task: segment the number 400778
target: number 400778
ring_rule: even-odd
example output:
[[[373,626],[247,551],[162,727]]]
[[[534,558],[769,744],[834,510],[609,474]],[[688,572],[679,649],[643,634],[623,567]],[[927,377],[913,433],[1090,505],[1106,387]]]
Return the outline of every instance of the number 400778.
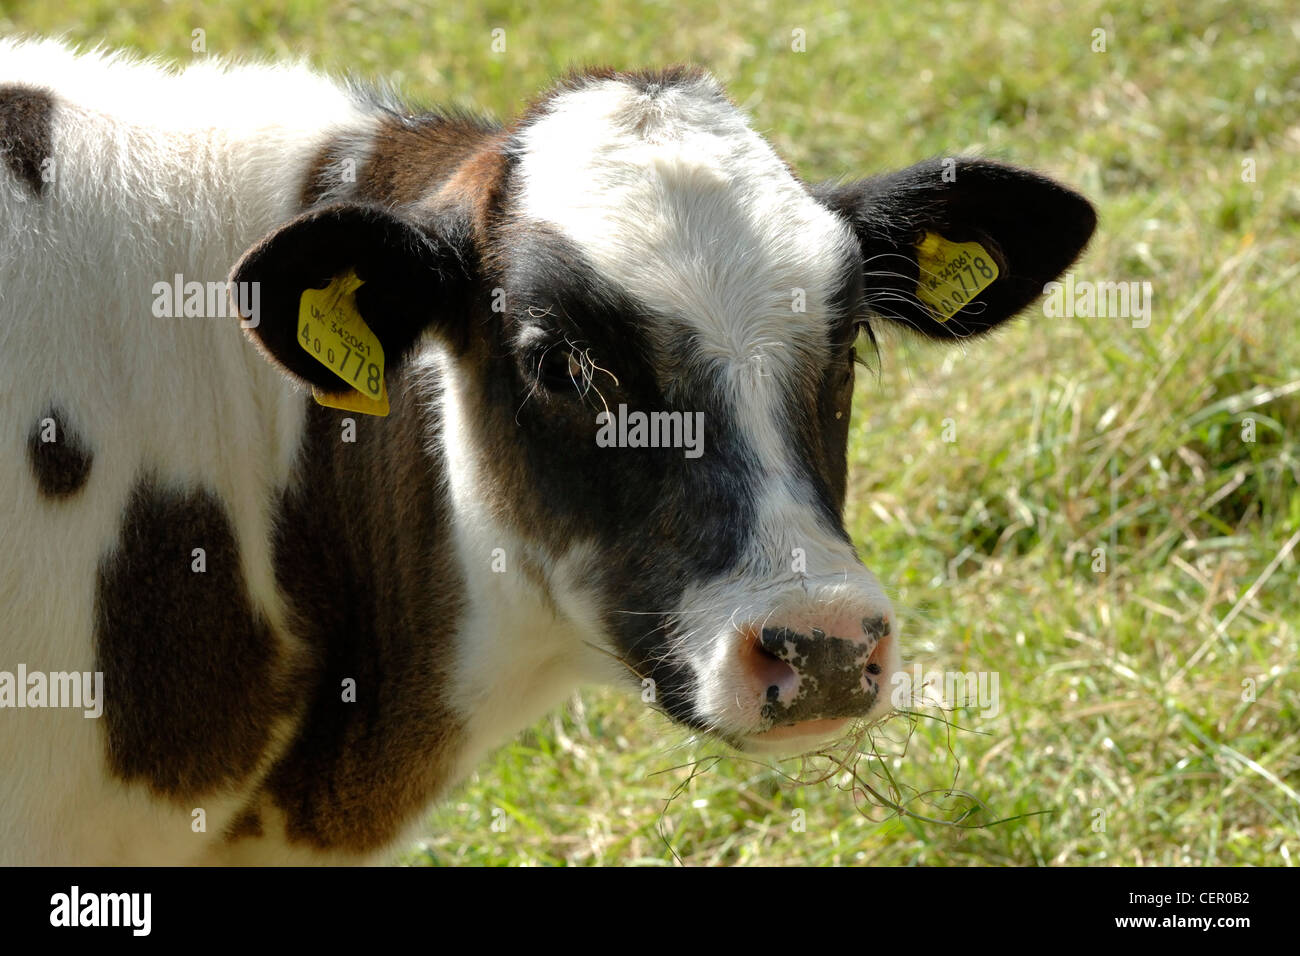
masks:
[[[981,256],[972,256],[968,253],[963,253],[960,257],[949,262],[941,274],[933,278],[927,284],[932,291],[940,297],[938,305],[947,314],[952,314],[989,284],[996,274],[990,265]],[[967,276],[971,279],[968,285]]]
[[[366,361],[369,349],[366,343],[359,341],[346,330],[331,321],[331,332],[340,339],[336,346],[327,342],[323,344],[319,335],[313,335],[314,330],[309,322],[304,322],[301,331],[304,346],[359,389],[376,398],[380,395],[382,386],[382,374],[378,364]],[[366,374],[363,385],[361,377],[363,370]],[[355,360],[355,370],[351,370],[351,363]],[[348,344],[344,339],[352,339],[352,345]]]

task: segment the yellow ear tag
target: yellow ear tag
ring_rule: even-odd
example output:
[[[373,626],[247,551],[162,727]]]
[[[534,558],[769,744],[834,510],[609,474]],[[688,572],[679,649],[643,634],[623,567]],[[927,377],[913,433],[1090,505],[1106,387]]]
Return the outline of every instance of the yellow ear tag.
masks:
[[[381,417],[386,416],[391,411],[385,384],[382,388],[381,397],[378,401],[356,391],[343,395],[332,395],[313,387],[312,396],[319,405]]]
[[[306,353],[328,368],[354,389],[355,393],[341,396],[328,394],[313,386],[313,397],[320,405],[385,417],[390,410],[384,375],[384,357],[382,347],[357,310],[355,299],[356,290],[364,283],[351,270],[333,279],[325,289],[304,289],[300,299],[297,341]]]
[[[953,243],[935,233],[927,232],[916,247],[919,270],[917,297],[928,306],[938,322],[946,322],[999,277],[997,261],[977,242]]]

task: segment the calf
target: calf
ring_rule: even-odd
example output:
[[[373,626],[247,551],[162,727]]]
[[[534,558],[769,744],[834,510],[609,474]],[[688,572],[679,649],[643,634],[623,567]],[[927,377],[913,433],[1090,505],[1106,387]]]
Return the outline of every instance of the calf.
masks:
[[[893,325],[942,341],[977,338],[1021,310],[1076,257],[1095,227],[1091,206],[1075,193],[1026,171],[976,159],[938,160],[869,180],[806,186],[702,70],[588,71],[568,77],[506,126],[453,111],[414,112],[385,95],[290,68],[199,63],[180,72],[116,55],[78,54],[56,43],[0,41],[0,609],[0,863],[360,862],[383,856],[484,753],[588,681],[628,684],[673,721],[751,752],[799,752],[884,713],[900,657],[894,612],[842,525],[856,336]]]

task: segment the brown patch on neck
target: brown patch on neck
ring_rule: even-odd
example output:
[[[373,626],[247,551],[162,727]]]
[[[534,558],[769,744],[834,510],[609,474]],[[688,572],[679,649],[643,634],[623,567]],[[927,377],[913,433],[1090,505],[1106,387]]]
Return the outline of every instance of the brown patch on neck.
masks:
[[[436,413],[411,377],[400,373],[388,379],[392,411],[384,419],[310,405],[295,477],[280,499],[275,546],[276,577],[291,613],[291,627],[311,655],[310,673],[300,686],[307,709],[296,736],[272,768],[263,785],[267,798],[284,812],[286,839],[317,848],[369,853],[389,845],[445,789],[462,735],[461,720],[449,704],[457,632],[462,622],[463,578],[453,554],[443,463],[436,452]],[[355,442],[343,442],[345,419],[355,421]]]
[[[264,835],[262,819],[259,806],[255,802],[244,809],[232,819],[224,831],[223,836],[227,843],[231,843],[247,838],[259,838]]]
[[[54,100],[51,94],[43,90],[17,85],[0,85],[0,158],[14,176],[28,185],[35,196],[41,197],[46,185],[41,169],[42,163],[52,155],[52,123]]]
[[[342,163],[344,159],[344,139],[337,137],[330,140],[318,150],[306,172],[299,196],[299,204],[302,209],[308,209],[322,201],[326,194],[341,184]]]
[[[475,238],[482,248],[487,242],[492,220],[500,208],[506,173],[509,164],[504,150],[509,138],[506,133],[501,132],[485,140],[480,147],[461,163],[431,198],[430,203],[440,207],[453,206],[465,210],[471,222]]]
[[[368,151],[355,149],[360,140],[354,136],[336,136],[321,147],[306,170],[298,201],[305,210],[325,200],[352,199],[390,206],[412,205],[428,198],[452,177],[467,158],[483,148],[485,142],[501,138],[500,127],[487,121],[463,115],[435,113],[412,116],[384,113],[370,137]],[[350,159],[356,164],[351,169],[346,165]]]
[[[498,128],[478,120],[433,114],[409,118],[393,117],[380,124],[373,141],[371,153],[358,179],[357,197],[388,205],[415,204],[434,193],[487,138],[497,135]]]

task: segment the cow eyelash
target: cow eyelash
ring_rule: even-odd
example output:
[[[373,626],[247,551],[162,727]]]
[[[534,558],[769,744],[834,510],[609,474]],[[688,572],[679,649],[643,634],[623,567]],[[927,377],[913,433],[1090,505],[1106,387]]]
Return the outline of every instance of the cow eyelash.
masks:
[[[592,392],[601,393],[596,381],[598,375],[609,380],[615,386],[619,385],[618,378],[610,371],[600,365],[589,348],[585,348],[580,344],[566,340],[551,345],[544,349],[535,361],[535,382],[550,391],[562,393],[573,388],[580,397],[585,397]]]
[[[879,344],[870,323],[865,320],[861,320],[855,326],[855,342],[864,334],[876,357],[878,366],[880,357]],[[853,361],[867,370],[873,368],[857,351],[855,346],[853,353]]]
[[[559,342],[548,346],[536,353],[531,363],[535,384],[553,392],[564,392],[570,389],[582,392],[589,378],[579,350],[566,342]]]
[[[854,376],[854,365],[863,365],[865,368],[865,363],[859,356],[855,347],[851,346],[849,350],[848,362],[843,366],[844,370],[839,379],[839,384],[843,386],[851,382]]]
[[[844,366],[851,369],[854,365],[866,368],[870,367],[867,361],[858,351],[855,345],[849,345],[847,351],[847,361]]]

